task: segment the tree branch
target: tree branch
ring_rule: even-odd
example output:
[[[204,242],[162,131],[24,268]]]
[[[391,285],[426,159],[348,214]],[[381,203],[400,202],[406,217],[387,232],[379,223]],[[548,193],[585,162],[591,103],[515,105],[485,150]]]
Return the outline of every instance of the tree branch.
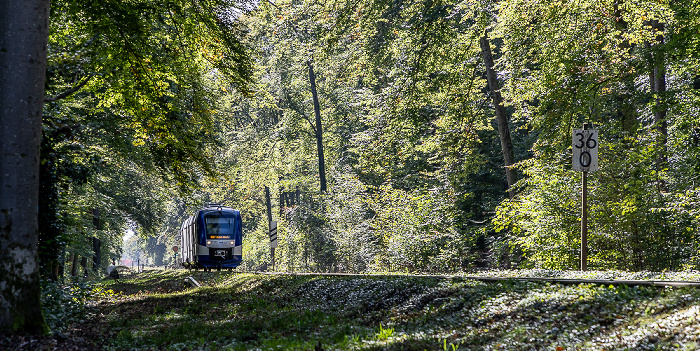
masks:
[[[316,131],[316,127],[314,123],[312,121],[309,116],[307,116],[304,112],[292,99],[288,94],[284,94],[287,101],[289,108],[299,114],[303,119],[307,121],[313,130],[315,135]]]
[[[82,80],[79,84],[72,88],[60,94],[53,97],[46,97],[44,98],[44,102],[51,102],[66,98],[79,90],[89,82],[89,80],[94,76],[92,75],[88,75],[87,77]]]

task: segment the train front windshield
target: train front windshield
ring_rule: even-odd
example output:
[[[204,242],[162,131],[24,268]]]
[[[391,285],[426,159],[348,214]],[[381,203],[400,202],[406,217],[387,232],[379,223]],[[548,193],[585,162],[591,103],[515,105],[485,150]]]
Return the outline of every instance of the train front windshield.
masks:
[[[235,219],[232,214],[222,213],[216,213],[214,214],[208,214],[204,216],[204,220],[206,229],[206,235],[207,239],[230,239],[234,237]]]

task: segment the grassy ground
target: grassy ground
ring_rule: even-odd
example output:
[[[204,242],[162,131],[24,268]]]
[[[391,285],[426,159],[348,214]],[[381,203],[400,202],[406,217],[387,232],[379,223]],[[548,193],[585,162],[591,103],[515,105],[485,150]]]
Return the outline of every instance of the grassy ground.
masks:
[[[267,275],[221,272],[192,272],[180,271],[150,271],[118,282],[106,281],[96,285],[98,294],[93,294],[90,318],[73,329],[72,333],[80,335],[97,347],[112,350],[142,349],[173,350],[312,350],[320,348],[327,350],[527,350],[700,349],[700,288],[617,287],[588,284],[566,285],[513,281],[486,283],[460,279],[395,277],[326,277]],[[185,288],[184,278],[190,275],[203,284],[201,288]]]

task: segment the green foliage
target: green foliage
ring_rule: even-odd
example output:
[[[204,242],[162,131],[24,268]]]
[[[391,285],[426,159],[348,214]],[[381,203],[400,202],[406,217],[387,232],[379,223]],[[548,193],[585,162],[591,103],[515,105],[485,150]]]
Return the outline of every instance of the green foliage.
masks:
[[[447,339],[444,339],[443,342],[443,350],[445,351],[452,350],[450,351],[455,351],[459,349],[460,343],[455,344],[451,343],[449,343],[449,349],[448,346]]]
[[[161,228],[168,200],[178,193],[185,194],[204,177],[213,177],[218,173],[212,160],[219,126],[214,124],[218,106],[217,96],[229,90],[249,95],[252,64],[248,50],[241,41],[245,35],[235,18],[245,9],[246,4],[225,0],[199,1],[195,3],[185,1],[105,3],[77,0],[53,1],[48,45],[47,96],[44,111],[44,136],[42,146],[42,219],[40,255],[46,273],[61,264],[66,251],[86,257],[93,256],[87,243],[94,236],[102,241],[102,266],[121,256],[121,237],[128,226],[137,227],[139,235],[152,236]],[[143,251],[151,252],[158,247],[156,261],[162,264],[165,241],[147,240]],[[91,225],[93,211],[99,211],[98,225]]]
[[[137,222],[144,252],[157,252],[153,262],[168,262],[161,249],[176,244],[179,223],[202,202],[217,201],[240,209],[244,218],[244,268],[263,268],[271,266],[264,188],[269,186],[280,245],[275,252],[277,270],[460,272],[478,267],[512,267],[577,268],[579,255],[580,175],[570,170],[570,131],[588,120],[600,130],[600,171],[590,174],[590,267],[640,270],[694,268],[699,264],[698,172],[700,168],[699,77],[697,1],[483,1],[479,2],[433,1],[414,2],[289,0],[257,3],[254,9],[222,0],[205,2],[140,2],[84,6],[82,2],[59,2],[50,40],[49,96],[59,96],[77,86],[79,90],[47,104],[45,125],[47,184],[64,184],[46,189],[54,204],[46,213],[56,232],[82,233],[54,236],[82,252],[81,236],[95,235],[112,242],[129,221]],[[479,42],[483,36],[490,40],[521,177],[515,198],[507,199],[501,150]],[[328,191],[317,194],[320,183],[309,65],[313,65],[322,121]],[[108,229],[91,231],[85,217],[94,208],[104,209]],[[287,208],[277,195],[300,188],[302,202]]]
[[[668,288],[578,284],[568,285],[510,280],[490,283],[454,278],[383,276],[333,277],[241,274],[237,273],[150,271],[131,281],[109,282],[102,287],[126,291],[117,299],[103,299],[110,302],[96,305],[102,318],[92,320],[96,333],[111,329],[115,338],[105,339],[102,347],[108,349],[180,349],[214,348],[227,350],[264,349],[312,349],[320,343],[324,349],[446,350],[499,348],[530,349],[578,348],[583,350],[636,348],[640,345],[670,349],[674,343],[687,345],[694,342],[699,314],[697,306],[700,294],[696,288]],[[645,279],[678,279],[672,272],[663,277],[646,272],[646,277],[619,272],[587,272],[591,277],[601,279],[619,277]],[[206,287],[194,289],[163,291],[180,282],[187,275],[193,275]],[[507,276],[520,273],[544,277],[576,277],[572,272],[490,272]],[[192,325],[206,325],[206,328],[193,328]]]
[[[53,33],[50,45],[49,92],[65,90],[76,83],[76,76],[87,82],[84,89],[73,95],[49,104],[54,116],[79,123],[98,144],[139,162],[149,170],[153,167],[168,171],[173,179],[183,185],[197,179],[188,168],[194,166],[206,173],[212,172],[208,156],[202,149],[212,141],[211,114],[216,104],[212,99],[211,73],[244,92],[248,92],[250,64],[246,51],[236,36],[241,36],[236,23],[220,16],[220,11],[232,11],[235,4],[228,2],[199,2],[195,4],[173,1],[165,3],[141,2],[120,5],[106,4],[99,6],[66,1],[54,4]]]
[[[386,267],[391,271],[409,271],[422,270],[437,271],[448,270],[452,271],[461,269],[461,262],[451,262],[442,255],[451,248],[449,244],[459,240],[459,234],[455,232],[454,218],[450,215],[449,207],[453,201],[449,199],[449,189],[435,189],[429,193],[423,194],[395,189],[385,186],[378,189],[375,202],[371,204],[375,216],[372,223],[379,240],[383,249],[375,259],[374,263],[378,269]]]
[[[66,285],[49,280],[43,280],[41,289],[42,295],[41,302],[44,316],[47,324],[52,332],[57,333],[63,333],[75,325],[86,321],[94,316],[85,305],[90,301],[106,299],[114,297],[115,293],[112,289],[105,289],[100,287],[94,288],[85,283]]]
[[[379,331],[376,335],[376,339],[379,340],[386,340],[392,337],[394,334],[395,329],[393,328],[384,328],[382,324],[380,323],[379,327]]]
[[[521,194],[516,200],[503,203],[498,209],[497,228],[507,230],[516,237],[514,243],[524,249],[528,264],[548,268],[576,268],[579,255],[580,175],[570,171],[570,134],[584,121],[592,121],[602,135],[599,153],[600,171],[589,174],[589,263],[591,267],[639,270],[690,268],[697,264],[697,223],[694,219],[694,210],[679,202],[683,195],[696,190],[696,173],[688,168],[696,164],[697,150],[690,141],[688,131],[680,132],[690,114],[697,120],[696,103],[682,97],[695,92],[687,87],[689,69],[698,65],[693,60],[681,60],[668,53],[681,43],[674,40],[693,22],[674,6],[664,3],[621,2],[618,8],[606,2],[590,2],[557,4],[534,2],[508,2],[501,9],[497,32],[504,39],[504,54],[500,64],[514,76],[507,81],[506,93],[518,113],[539,134],[533,158],[519,164],[527,178],[520,182]],[[668,90],[660,91],[650,88],[649,70],[659,64],[664,65]],[[664,111],[668,131],[661,130],[658,111]],[[664,22],[663,33],[652,27],[653,21]],[[667,45],[655,45],[659,36],[663,36]]]
[[[482,88],[486,83],[478,74],[481,62],[471,8],[460,8],[448,3],[415,3],[398,12],[379,4],[331,2],[323,5],[306,1],[261,3],[259,8],[241,19],[250,30],[249,38],[255,47],[257,92],[253,97],[229,96],[227,103],[226,158],[221,164],[231,177],[225,191],[209,189],[214,197],[246,212],[246,249],[251,250],[250,268],[269,263],[262,187],[271,187],[280,240],[276,259],[279,269],[366,271],[371,270],[458,271],[472,266],[474,244],[480,234],[467,222],[472,219],[483,220],[504,195],[504,175],[491,164],[498,147]],[[321,196],[309,190],[318,188],[317,158],[306,63],[313,61],[323,121],[325,157],[328,166],[329,191]],[[309,200],[293,209],[281,209],[276,194],[299,187]]]

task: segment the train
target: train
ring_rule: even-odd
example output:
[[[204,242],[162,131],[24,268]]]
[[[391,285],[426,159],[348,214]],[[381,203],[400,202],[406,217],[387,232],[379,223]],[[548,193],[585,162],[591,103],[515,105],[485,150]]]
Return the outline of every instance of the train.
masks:
[[[181,249],[181,264],[186,268],[195,270],[200,268],[206,271],[226,269],[232,270],[242,263],[242,225],[240,211],[215,203],[208,203],[183,222],[180,229]]]

